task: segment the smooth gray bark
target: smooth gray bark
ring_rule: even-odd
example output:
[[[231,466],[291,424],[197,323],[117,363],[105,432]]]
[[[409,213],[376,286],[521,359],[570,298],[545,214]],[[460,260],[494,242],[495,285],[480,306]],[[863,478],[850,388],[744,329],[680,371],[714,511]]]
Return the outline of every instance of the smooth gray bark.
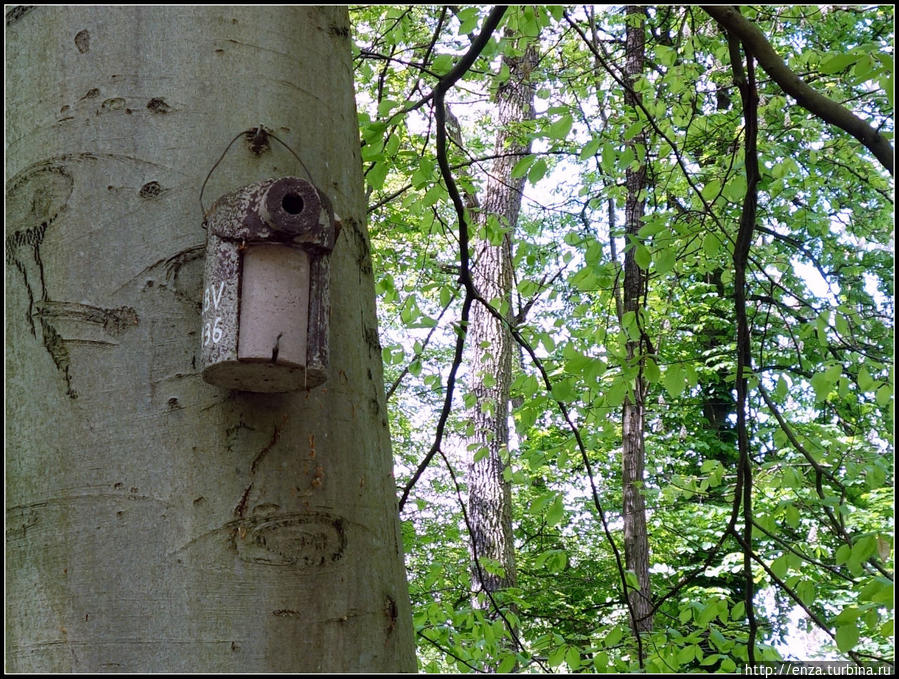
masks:
[[[7,253],[6,670],[20,672],[212,672],[415,671],[414,646],[397,519],[364,203],[345,7],[71,7],[12,9],[7,12]],[[318,186],[328,194],[343,222],[332,258],[330,374],[325,384],[308,393],[256,394],[223,390],[203,382],[197,368],[205,234],[198,196],[205,177],[234,135],[263,124],[299,152]],[[305,175],[293,156],[277,143],[256,156],[241,139],[222,160],[206,187],[205,206],[226,192],[269,176]]]

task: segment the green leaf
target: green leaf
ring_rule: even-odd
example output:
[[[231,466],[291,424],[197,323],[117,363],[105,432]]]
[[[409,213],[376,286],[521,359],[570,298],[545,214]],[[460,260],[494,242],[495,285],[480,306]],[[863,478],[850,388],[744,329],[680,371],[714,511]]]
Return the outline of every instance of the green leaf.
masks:
[[[603,642],[606,648],[609,648],[616,645],[621,639],[623,635],[622,631],[620,627],[616,626],[611,629]]]
[[[841,71],[856,63],[859,55],[851,53],[839,53],[823,61],[819,67],[820,72],[824,74],[833,74]]]
[[[851,554],[851,549],[849,545],[845,544],[838,548],[835,554],[835,564],[840,565],[847,562]]]
[[[876,383],[866,366],[862,366],[858,373],[858,386],[863,391],[871,391]]]
[[[440,288],[440,302],[441,306],[446,307],[450,302],[452,298],[454,291],[450,287],[444,286]]]
[[[679,651],[677,655],[677,661],[679,665],[685,665],[694,659],[696,651],[696,646],[690,645],[686,646]]]
[[[565,661],[571,671],[576,671],[581,665],[581,657],[578,648],[570,645],[565,655]]]
[[[677,57],[677,51],[673,48],[662,45],[656,45],[655,50],[657,59],[660,64],[667,67],[675,64]]]
[[[812,606],[817,599],[817,588],[813,582],[809,580],[804,580],[796,586],[796,591],[801,601],[808,606]]]
[[[656,254],[655,263],[655,268],[659,274],[664,274],[673,269],[676,263],[677,255],[673,247],[661,248]]]
[[[779,399],[783,399],[787,396],[789,388],[787,383],[785,379],[781,376],[779,377],[775,387],[775,394]]]
[[[565,403],[573,401],[577,399],[578,395],[572,383],[572,379],[563,379],[554,383],[552,387],[552,395],[555,400]]]
[[[673,364],[667,367],[663,381],[663,385],[672,397],[677,398],[682,394],[685,387],[683,369],[679,364]]]
[[[564,507],[561,496],[557,495],[547,511],[546,518],[547,525],[552,526],[556,525],[561,521],[564,514]]]
[[[546,159],[540,158],[535,161],[528,174],[528,180],[533,185],[540,181],[546,173],[547,169]]]
[[[744,198],[747,187],[746,177],[740,173],[731,177],[725,186],[722,194],[729,200],[735,202],[739,202]]]
[[[874,490],[882,487],[885,481],[885,472],[881,467],[875,464],[872,464],[865,468],[865,482],[868,489]]]
[[[594,138],[583,147],[579,156],[579,160],[583,161],[595,155],[601,144],[601,140],[598,138]]]
[[[568,136],[573,124],[573,119],[571,115],[565,115],[548,126],[547,135],[552,139],[559,140],[563,140]]]
[[[637,121],[632,124],[625,130],[624,137],[625,140],[629,140],[632,139],[638,135],[645,129],[646,123],[642,121]]]
[[[643,245],[637,245],[634,251],[634,259],[639,267],[644,270],[648,270],[651,263],[651,255],[648,249]]]
[[[721,245],[716,233],[710,232],[704,236],[702,243],[702,249],[706,256],[712,259],[717,257]]]
[[[710,630],[710,639],[718,650],[726,651],[730,643],[717,627],[712,627]],[[697,648],[697,655],[701,655],[701,649]]]
[[[437,56],[436,56],[432,62],[431,69],[433,71],[439,76],[445,75],[452,70],[454,63],[454,57],[449,54],[442,54]]]
[[[479,22],[478,7],[466,7],[458,11],[457,18],[460,22],[459,35],[467,34],[477,28]],[[514,655],[513,657],[513,665],[514,663]]]
[[[830,381],[826,373],[817,373],[811,377],[810,383],[815,392],[815,397],[818,402],[824,401],[831,392],[835,382]]]
[[[877,603],[886,603],[892,600],[893,588],[893,584],[889,579],[882,577],[871,578],[859,593],[859,601],[871,601]]]
[[[877,389],[875,396],[875,400],[878,405],[884,408],[888,406],[892,400],[893,394],[890,385],[884,385]]]
[[[547,664],[551,667],[558,667],[563,662],[567,648],[564,646],[560,646],[550,653],[547,659]]]
[[[791,527],[794,528],[798,527],[800,520],[800,512],[796,505],[791,503],[786,506],[785,512],[787,524]]]
[[[537,156],[533,155],[528,155],[523,157],[516,163],[511,172],[511,176],[513,179],[525,176],[530,168],[537,159]]]
[[[620,406],[623,402],[627,393],[627,382],[619,377],[618,379],[613,380],[609,387],[605,390],[605,400],[607,405],[614,408]]]
[[[834,619],[834,624],[839,624],[856,621],[861,616],[862,612],[860,609],[854,606],[848,606],[841,611]]]
[[[381,189],[385,181],[389,168],[388,164],[384,162],[376,162],[366,175],[366,179],[369,185],[375,190]]]
[[[609,175],[614,175],[616,168],[616,150],[610,143],[603,144],[601,165],[604,172]]]
[[[711,601],[704,606],[697,617],[697,623],[701,626],[706,626],[718,615],[718,601]]]
[[[831,384],[835,384],[841,375],[842,371],[842,366],[839,364],[834,364],[829,367],[825,372],[825,376]]]
[[[717,196],[721,189],[721,182],[716,179],[710,179],[705,185],[701,191],[701,195],[705,200],[710,201],[714,199]]]
[[[660,377],[660,371],[658,366],[652,358],[646,358],[644,365],[644,376],[648,383],[652,384],[658,382]]]
[[[511,672],[515,666],[516,662],[516,656],[513,654],[507,654],[503,656],[503,657],[496,671],[500,674],[505,674]]]
[[[857,645],[859,638],[859,630],[855,621],[839,626],[836,631],[836,641],[838,649],[845,654],[850,651]]]
[[[639,582],[636,573],[632,570],[625,570],[625,580],[628,587],[639,591],[640,587]]]

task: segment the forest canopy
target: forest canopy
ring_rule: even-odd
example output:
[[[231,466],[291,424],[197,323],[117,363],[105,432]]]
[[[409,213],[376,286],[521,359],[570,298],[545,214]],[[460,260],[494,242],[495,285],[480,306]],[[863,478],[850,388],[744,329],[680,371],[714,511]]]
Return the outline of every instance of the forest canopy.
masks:
[[[351,7],[357,99],[390,423],[420,666],[428,672],[511,671],[631,672],[739,671],[748,663],[789,658],[893,663],[893,314],[893,6],[514,6],[389,6]],[[509,524],[512,554],[494,556],[479,549],[478,521]],[[503,494],[487,500],[472,471],[489,460]],[[490,253],[504,253],[506,286],[490,288]],[[489,206],[503,186],[519,206],[512,216]],[[508,431],[479,438],[480,421],[492,416]],[[524,103],[514,118],[506,115],[512,92]]]

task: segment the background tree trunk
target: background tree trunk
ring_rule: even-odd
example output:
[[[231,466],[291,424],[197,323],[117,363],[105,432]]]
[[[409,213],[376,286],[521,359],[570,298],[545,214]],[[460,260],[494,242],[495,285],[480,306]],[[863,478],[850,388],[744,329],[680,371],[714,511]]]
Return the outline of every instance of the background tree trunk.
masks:
[[[346,10],[338,7],[201,7],[44,7],[11,9],[7,15],[7,442],[7,670],[19,672],[119,672],[415,671],[414,646],[397,519],[365,217]],[[197,365],[205,235],[198,197],[204,179],[234,135],[263,124],[299,152],[317,185],[330,197],[343,224],[331,262],[331,367],[328,382],[313,391],[279,394],[229,392],[202,382]],[[256,156],[241,139],[221,161],[205,189],[205,206],[224,193],[266,177],[305,174],[280,143]]]
[[[516,578],[511,509],[511,485],[504,477],[509,440],[508,417],[511,380],[512,338],[508,328],[478,303],[472,306],[469,337],[471,355],[469,388],[477,397],[471,416],[474,430],[469,444],[472,454],[486,447],[487,455],[471,462],[468,474],[469,512],[476,555],[496,562],[502,567],[502,574],[488,572],[484,567],[472,569],[473,589],[495,592],[516,584]],[[487,240],[477,241],[472,276],[474,285],[485,300],[511,318],[512,262],[511,241],[520,210],[524,178],[513,179],[511,173],[515,164],[531,146],[517,141],[516,123],[534,118],[533,91],[529,76],[536,62],[536,52],[530,46],[520,58],[503,58],[510,71],[509,79],[497,91],[497,117],[499,125],[494,150],[499,157],[494,160],[480,207],[479,223],[483,227],[493,217],[506,232],[497,246]]]
[[[642,490],[645,462],[644,431],[644,406],[646,387],[642,369],[643,340],[641,323],[641,337],[627,341],[628,362],[638,361],[639,369],[634,383],[633,398],[626,398],[623,407],[622,430],[623,441],[622,450],[623,514],[626,566],[636,574],[640,588],[629,593],[636,631],[640,632],[652,630],[652,611],[649,572],[649,548],[646,521],[646,511]],[[644,7],[628,6],[627,11],[625,75],[631,86],[642,72],[645,47]],[[625,232],[634,238],[642,225],[644,202],[640,194],[646,183],[646,167],[642,164],[636,170],[626,169],[627,197],[625,207]],[[623,300],[624,312],[640,313],[647,283],[646,273],[637,265],[634,247],[627,247],[625,257]],[[632,107],[636,106],[638,95],[627,89],[624,102]],[[645,136],[641,133],[634,138],[633,145],[645,145]]]

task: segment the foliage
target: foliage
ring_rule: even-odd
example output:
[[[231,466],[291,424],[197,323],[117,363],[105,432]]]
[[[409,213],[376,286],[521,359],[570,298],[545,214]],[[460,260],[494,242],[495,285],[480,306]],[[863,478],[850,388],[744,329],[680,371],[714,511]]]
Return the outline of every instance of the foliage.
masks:
[[[484,180],[495,131],[490,96],[503,78],[498,56],[522,47],[506,35],[539,36],[538,120],[517,130],[535,149],[516,163],[515,174],[528,177],[522,216],[514,236],[517,336],[521,344],[513,387],[515,436],[507,471],[513,483],[519,584],[498,599],[505,618],[491,617],[473,605],[465,524],[463,456],[451,445],[468,424],[459,417],[472,395],[460,392],[433,461],[413,486],[414,471],[431,448],[452,362],[462,299],[457,217],[436,158],[432,89],[467,50],[488,9],[393,5],[352,9],[363,166],[369,193],[371,236],[398,482],[409,495],[401,511],[421,665],[427,671],[473,671],[489,666],[505,671],[734,671],[749,659],[743,556],[752,557],[757,660],[786,654],[793,609],[820,631],[818,648],[798,652],[892,661],[893,449],[893,261],[892,178],[856,140],[799,107],[757,68],[761,179],[746,285],[752,361],[747,411],[752,479],[752,545],[740,544],[745,514],[735,515],[736,531],[727,531],[736,504],[734,245],[747,186],[743,150],[745,122],[723,30],[697,6],[646,8],[648,69],[635,85],[643,106],[624,106],[624,13],[618,8],[513,7],[447,100],[463,134],[450,133],[448,160],[461,193],[476,193]],[[892,138],[892,7],[763,6],[742,9],[797,75]],[[641,357],[647,382],[646,483],[656,628],[635,645],[615,558],[621,547],[620,412],[639,366],[626,358],[625,342],[642,332],[651,340],[651,351]],[[639,236],[626,241],[622,230],[626,167],[648,164],[647,211]],[[618,318],[615,292],[627,248],[649,275],[644,312]],[[490,221],[475,237],[498,241],[503,233]],[[644,130],[646,147],[625,144]]]

